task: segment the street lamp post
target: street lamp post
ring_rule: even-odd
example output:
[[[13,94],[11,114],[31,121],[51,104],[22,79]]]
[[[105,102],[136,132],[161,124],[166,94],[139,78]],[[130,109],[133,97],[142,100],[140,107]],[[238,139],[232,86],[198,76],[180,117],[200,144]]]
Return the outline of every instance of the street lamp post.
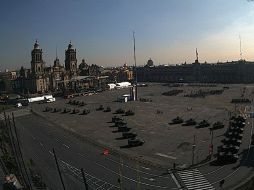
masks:
[[[192,166],[194,163],[195,151],[196,145],[196,141],[195,143],[196,139],[196,137],[194,134],[194,139],[192,147]]]
[[[211,141],[209,149],[210,158],[212,159],[213,153],[213,142],[214,134],[214,130],[212,129],[210,130],[211,136]]]

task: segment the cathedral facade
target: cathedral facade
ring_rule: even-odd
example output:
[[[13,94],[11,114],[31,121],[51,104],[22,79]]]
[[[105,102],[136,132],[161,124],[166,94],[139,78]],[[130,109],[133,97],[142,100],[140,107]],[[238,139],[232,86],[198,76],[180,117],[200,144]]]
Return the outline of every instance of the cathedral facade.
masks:
[[[84,86],[88,88],[92,87],[93,82],[91,82],[90,78],[94,79],[97,76],[91,76],[91,75],[84,77],[78,75],[83,74],[87,73],[81,73],[85,70],[79,70],[77,65],[77,61],[76,50],[73,46],[71,42],[69,43],[68,47],[65,51],[65,66],[61,65],[59,58],[58,59],[57,55],[52,66],[47,67],[43,59],[43,52],[39,45],[40,44],[36,41],[33,48],[31,52],[31,69],[26,69],[23,67],[21,67],[19,77],[14,81],[15,91],[23,93],[40,93],[55,92],[59,91],[63,92],[71,89],[75,91],[73,88],[78,88],[77,84],[81,86]],[[87,65],[83,59],[80,68],[84,69],[83,65],[85,64],[85,68],[89,70],[95,66],[93,64],[91,68],[91,66]]]

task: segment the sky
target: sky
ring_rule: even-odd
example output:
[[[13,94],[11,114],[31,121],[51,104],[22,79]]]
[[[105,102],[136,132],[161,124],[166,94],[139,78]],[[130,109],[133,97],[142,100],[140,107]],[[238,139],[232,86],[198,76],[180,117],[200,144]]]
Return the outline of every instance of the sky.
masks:
[[[132,32],[135,31],[137,65],[144,65],[150,57],[155,65],[164,64],[180,64],[184,62],[190,63],[194,62],[196,47],[199,54],[199,61],[212,63],[236,60],[240,59],[240,34],[242,43],[242,57],[247,60],[254,60],[254,2],[246,0],[27,0],[23,1],[17,0],[1,1],[0,12],[0,70],[9,69],[18,69],[22,66],[30,69],[31,51],[37,38],[43,53],[43,58],[47,66],[52,65],[57,53],[61,63],[64,65],[64,54],[70,40],[77,50],[78,64],[84,58],[88,64],[95,64],[106,67],[124,65],[122,64],[133,65],[133,45]]]

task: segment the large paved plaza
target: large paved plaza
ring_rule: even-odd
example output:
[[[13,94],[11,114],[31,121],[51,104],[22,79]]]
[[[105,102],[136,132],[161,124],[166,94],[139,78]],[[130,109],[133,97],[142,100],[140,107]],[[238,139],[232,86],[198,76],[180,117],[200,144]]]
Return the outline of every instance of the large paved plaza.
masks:
[[[209,153],[209,145],[211,142],[211,136],[209,128],[202,128],[198,129],[193,126],[182,126],[181,124],[169,125],[172,119],[179,116],[186,120],[192,118],[199,122],[205,119],[211,124],[217,121],[221,121],[225,124],[225,128],[214,131],[214,152],[219,144],[228,125],[228,120],[231,112],[240,107],[240,105],[231,104],[231,100],[235,98],[252,98],[253,86],[239,85],[220,85],[204,87],[205,86],[183,86],[177,87],[167,86],[160,84],[149,84],[148,87],[139,87],[139,98],[146,98],[152,100],[151,102],[131,101],[125,103],[116,101],[118,97],[129,93],[129,89],[107,91],[89,96],[80,96],[73,99],[83,101],[88,105],[81,107],[68,104],[69,100],[58,98],[55,103],[41,104],[34,103],[31,109],[63,127],[95,141],[108,147],[134,156],[138,156],[156,163],[164,164],[173,163],[177,163],[181,165],[190,165],[192,161],[192,146],[195,140],[194,163],[197,163],[205,159]],[[121,139],[121,132],[115,132],[116,128],[112,128],[111,118],[115,115],[114,112],[119,108],[126,110],[133,110],[136,114],[132,116],[122,116],[132,131],[137,133],[140,138],[144,139],[145,142],[143,146],[128,148],[126,139]],[[78,109],[82,112],[85,108],[91,111],[88,115],[55,112],[57,113],[47,112],[42,112],[46,106],[54,108],[65,108]],[[223,90],[223,93],[218,95],[210,95],[203,97],[184,97],[188,94],[194,94],[200,90],[204,91],[219,90]],[[175,89],[184,91],[174,96],[165,96],[161,93]],[[101,105],[111,108],[112,112],[95,111]]]

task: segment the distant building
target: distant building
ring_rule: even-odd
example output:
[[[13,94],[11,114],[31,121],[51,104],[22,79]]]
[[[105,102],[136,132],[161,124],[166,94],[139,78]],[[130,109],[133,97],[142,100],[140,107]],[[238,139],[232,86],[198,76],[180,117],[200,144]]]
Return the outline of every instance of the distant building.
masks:
[[[169,82],[176,83],[180,82],[189,83],[254,83],[254,62],[250,62],[243,60],[229,62],[223,63],[210,64],[206,63],[202,64],[196,59],[194,63],[190,64],[186,64],[166,66],[158,66],[150,67],[146,66],[137,68],[137,76],[139,82]]]
[[[95,88],[95,84],[96,85],[101,88],[102,85],[107,82],[108,77],[104,76],[105,77],[100,78],[101,68],[95,64],[90,66],[85,63],[85,60],[82,60],[82,63],[77,68],[77,63],[76,50],[70,42],[66,51],[65,49],[65,67],[61,65],[60,61],[57,56],[54,61],[53,66],[46,67],[46,64],[43,60],[43,53],[39,46],[38,42],[36,41],[33,49],[31,52],[31,69],[26,69],[23,67],[21,67],[18,77],[12,80],[14,91],[24,93],[39,93],[56,92],[60,92],[65,93],[69,91],[72,92],[80,92],[86,89]]]
[[[122,68],[121,66],[117,74],[117,78],[116,76],[118,82],[132,81],[133,79],[133,72],[132,67],[128,67],[127,64],[124,64]]]
[[[14,71],[10,71],[6,70],[5,72],[0,72],[0,91],[12,91],[13,87],[14,83],[13,85],[13,81],[17,78],[17,73]]]
[[[68,48],[65,52],[65,68],[68,73],[70,77],[78,75],[77,74],[77,63],[76,52],[76,48],[75,50],[71,42],[70,43],[68,46]]]

